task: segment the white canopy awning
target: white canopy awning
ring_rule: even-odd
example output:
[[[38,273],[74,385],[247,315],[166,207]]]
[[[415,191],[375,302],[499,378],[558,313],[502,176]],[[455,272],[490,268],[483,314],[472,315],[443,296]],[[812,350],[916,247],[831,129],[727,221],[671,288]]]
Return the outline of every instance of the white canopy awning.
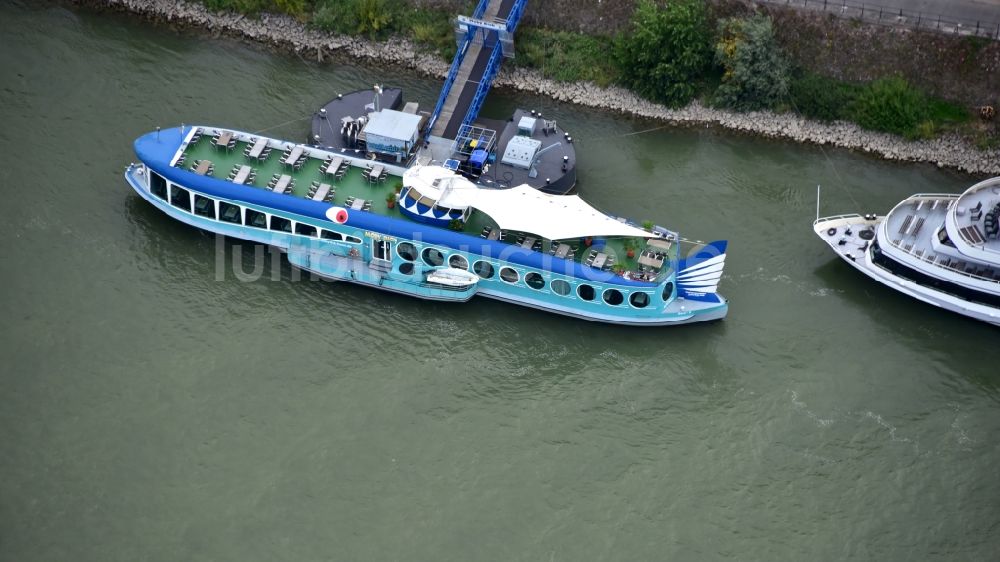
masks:
[[[404,173],[404,185],[416,187],[421,194],[438,201],[439,205],[450,208],[472,207],[490,216],[501,229],[532,233],[551,240],[591,237],[608,237],[613,236],[651,238],[651,233],[608,216],[591,206],[576,195],[549,195],[524,184],[508,189],[495,189],[481,188],[450,170],[437,166],[417,166]],[[433,180],[439,180],[436,187]]]

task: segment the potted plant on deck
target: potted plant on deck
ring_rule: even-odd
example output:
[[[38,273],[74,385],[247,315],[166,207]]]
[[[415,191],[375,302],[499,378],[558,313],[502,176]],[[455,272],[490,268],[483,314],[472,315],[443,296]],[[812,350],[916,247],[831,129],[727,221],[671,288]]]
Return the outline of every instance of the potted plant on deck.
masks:
[[[397,194],[391,191],[386,197],[386,203],[388,209],[393,209],[395,205],[396,201]]]
[[[626,254],[629,259],[634,259],[635,255],[636,246],[636,242],[634,238],[625,239],[623,244]]]

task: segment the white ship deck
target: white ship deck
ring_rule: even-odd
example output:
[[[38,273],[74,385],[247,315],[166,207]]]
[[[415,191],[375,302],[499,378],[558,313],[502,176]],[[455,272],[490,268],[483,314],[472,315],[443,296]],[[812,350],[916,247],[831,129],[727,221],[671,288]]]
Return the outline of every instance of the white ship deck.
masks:
[[[960,196],[948,194],[919,194],[904,200],[888,214],[880,228],[879,242],[885,252],[912,267],[933,276],[969,285],[982,290],[1000,281],[1000,261],[985,262],[968,255],[961,246],[957,248],[945,228],[949,215],[953,214],[960,202]]]
[[[951,212],[946,220],[948,234],[962,253],[981,263],[995,266],[1000,265],[1000,178],[994,178],[974,185],[960,196],[954,204]]]

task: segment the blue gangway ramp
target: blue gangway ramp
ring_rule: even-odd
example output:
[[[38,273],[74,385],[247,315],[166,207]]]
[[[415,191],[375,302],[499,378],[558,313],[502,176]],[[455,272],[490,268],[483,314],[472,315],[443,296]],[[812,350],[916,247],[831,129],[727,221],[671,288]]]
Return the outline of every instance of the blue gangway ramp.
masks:
[[[512,37],[528,0],[480,0],[472,17],[459,16],[456,21],[458,48],[435,109],[427,123],[427,129],[432,136],[454,139],[463,125],[469,125],[476,119],[503,58],[513,56]]]

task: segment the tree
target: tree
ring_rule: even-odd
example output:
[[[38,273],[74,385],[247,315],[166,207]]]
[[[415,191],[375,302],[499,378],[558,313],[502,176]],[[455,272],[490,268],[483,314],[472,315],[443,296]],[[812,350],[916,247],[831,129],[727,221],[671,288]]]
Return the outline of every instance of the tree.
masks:
[[[715,60],[724,70],[722,81],[715,94],[716,102],[724,106],[743,111],[773,108],[786,99],[789,93],[790,65],[775,39],[771,19],[760,14],[747,19],[729,18],[719,21],[719,39],[715,49]]]
[[[662,8],[653,0],[640,0],[633,16],[631,34],[620,35],[616,41],[615,55],[622,70],[622,83],[643,97],[672,106],[681,106],[690,101],[696,93],[695,83],[706,71],[711,61],[711,45],[705,4],[698,0],[668,0]]]

